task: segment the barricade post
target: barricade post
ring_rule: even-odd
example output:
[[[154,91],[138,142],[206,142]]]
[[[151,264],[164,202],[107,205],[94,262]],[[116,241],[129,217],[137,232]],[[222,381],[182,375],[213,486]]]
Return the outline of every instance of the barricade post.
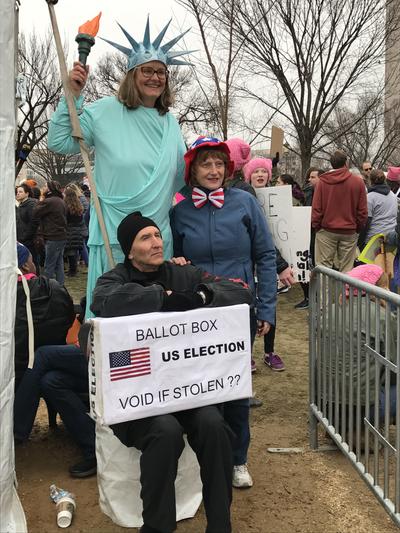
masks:
[[[318,424],[322,427],[353,465],[396,524],[400,527],[400,409],[396,409],[400,404],[400,295],[360,281],[325,267],[319,266],[313,272],[310,287],[309,352],[310,438],[310,448],[318,449]]]

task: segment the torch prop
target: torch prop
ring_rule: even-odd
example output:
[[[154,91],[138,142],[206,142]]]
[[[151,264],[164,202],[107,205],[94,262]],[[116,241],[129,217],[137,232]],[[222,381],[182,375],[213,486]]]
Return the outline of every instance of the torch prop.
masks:
[[[85,169],[92,195],[94,208],[95,208],[110,268],[114,268],[115,264],[103,215],[92,172],[89,156],[89,150],[84,141],[76,108],[74,102],[74,98],[69,86],[68,73],[64,55],[56,16],[54,6],[59,0],[46,0],[48,6],[58,57],[63,87],[71,122],[72,130],[72,136],[78,141]],[[79,45],[79,60],[86,65],[86,59],[91,47],[94,43],[94,37],[98,30],[98,24],[101,13],[92,21],[87,22],[89,30],[85,29],[86,25],[80,27],[78,35],[76,39]],[[96,33],[90,35],[91,30]]]

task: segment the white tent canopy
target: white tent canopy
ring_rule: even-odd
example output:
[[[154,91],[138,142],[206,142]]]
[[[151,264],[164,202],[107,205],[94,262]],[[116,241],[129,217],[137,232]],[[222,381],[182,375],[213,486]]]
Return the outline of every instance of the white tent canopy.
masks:
[[[15,0],[0,0],[0,62],[2,75],[0,81],[0,278],[0,441],[0,533],[23,533],[27,531],[25,516],[15,488],[15,470],[13,436],[14,365],[14,328],[17,271],[16,266],[16,240],[14,202],[15,109],[15,62],[11,58],[15,58],[16,48],[17,16]]]

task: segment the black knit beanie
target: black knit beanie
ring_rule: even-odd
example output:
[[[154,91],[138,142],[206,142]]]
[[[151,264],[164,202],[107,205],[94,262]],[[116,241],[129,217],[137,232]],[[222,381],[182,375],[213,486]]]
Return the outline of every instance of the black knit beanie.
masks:
[[[152,219],[142,216],[141,212],[137,211],[126,216],[121,222],[118,227],[117,232],[117,237],[120,244],[122,251],[127,259],[133,242],[139,232],[146,227],[152,226],[159,229],[156,223]]]

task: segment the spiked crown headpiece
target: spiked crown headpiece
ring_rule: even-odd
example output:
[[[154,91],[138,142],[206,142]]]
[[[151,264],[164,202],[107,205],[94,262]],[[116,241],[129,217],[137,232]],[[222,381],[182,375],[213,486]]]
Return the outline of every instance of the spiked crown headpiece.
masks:
[[[139,43],[118,23],[117,23],[133,48],[128,48],[108,40],[101,37],[101,39],[113,46],[123,53],[128,57],[128,71],[136,67],[152,61],[159,61],[166,65],[191,65],[187,62],[176,58],[192,52],[190,51],[169,51],[189,30],[187,30],[165,44],[160,46],[163,39],[172,19],[166,25],[152,43],[150,37],[150,26],[148,17],[143,39],[143,42]]]

